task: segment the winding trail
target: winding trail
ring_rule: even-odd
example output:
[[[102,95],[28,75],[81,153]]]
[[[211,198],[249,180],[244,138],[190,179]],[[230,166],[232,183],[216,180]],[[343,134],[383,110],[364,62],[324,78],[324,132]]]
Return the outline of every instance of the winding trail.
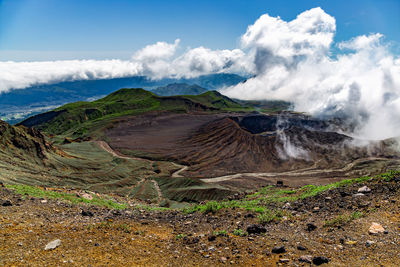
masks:
[[[131,159],[140,161],[153,162],[155,161],[153,161],[136,157],[124,156],[117,153],[109,146],[109,144],[104,141],[94,141],[98,146],[109,153],[115,157],[123,159]],[[157,193],[158,199],[158,203],[160,203],[163,198],[162,192],[158,184],[155,180],[150,180],[150,182],[152,182]],[[172,174],[172,177],[184,177],[178,174],[188,168],[187,166],[183,166],[182,168]],[[141,185],[146,179],[147,178],[142,178],[137,184],[131,187],[133,191],[133,189]],[[177,166],[181,167],[183,165],[180,165],[173,163],[176,167]]]
[[[186,171],[189,167],[190,166],[179,165],[181,164],[171,163],[175,166],[178,167],[182,168],[178,170],[173,173],[172,173],[171,177],[177,178],[181,177],[185,177],[179,173]]]
[[[348,163],[345,167],[338,169],[328,169],[322,170],[308,169],[310,168],[304,169],[291,171],[276,173],[278,172],[270,173],[272,172],[264,173],[240,173],[211,178],[205,178],[200,180],[207,183],[213,183],[231,180],[236,178],[240,178],[246,176],[256,177],[261,178],[269,178],[287,176],[291,177],[294,176],[303,176],[323,174],[325,175],[330,173],[337,172],[345,172],[351,170],[356,164],[361,163],[365,161],[376,160],[388,160],[385,158],[370,157],[368,158],[358,159],[352,162]]]
[[[356,164],[368,161],[387,160],[387,158],[371,157],[354,160],[342,168],[336,169],[315,169],[317,162],[314,165],[314,166],[303,169],[283,172],[275,172],[239,173],[227,175],[217,177],[203,178],[199,180],[208,183],[216,183],[244,177],[271,178],[291,177],[296,176],[313,176],[321,174],[326,175],[330,173],[341,172],[345,172],[351,170]],[[99,146],[116,157],[127,159],[130,159],[153,162],[152,161],[140,158],[124,156],[117,154],[106,142],[102,141],[95,141]],[[182,177],[186,177],[180,174],[189,168],[189,167],[172,162],[173,165],[181,168],[171,174],[171,177],[177,178]],[[152,180],[158,193],[159,199],[162,199],[162,194],[157,182]]]
[[[115,152],[109,145],[109,144],[104,141],[94,141],[99,147],[113,155],[115,157],[123,159],[132,159],[140,161],[145,161],[152,162],[152,161],[141,158],[128,156],[121,155]]]

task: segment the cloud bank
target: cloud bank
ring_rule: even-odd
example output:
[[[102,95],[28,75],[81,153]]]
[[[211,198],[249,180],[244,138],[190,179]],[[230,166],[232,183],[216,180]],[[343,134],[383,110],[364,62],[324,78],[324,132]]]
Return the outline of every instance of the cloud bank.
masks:
[[[349,131],[353,135],[368,139],[382,139],[400,135],[400,58],[390,53],[380,33],[358,36],[348,41],[335,44],[336,23],[335,18],[326,13],[320,8],[314,8],[299,14],[293,21],[285,21],[278,17],[272,17],[267,14],[261,16],[241,37],[241,47],[231,50],[212,50],[205,47],[188,48],[178,56],[179,38],[173,43],[159,42],[145,47],[135,53],[129,61],[115,60],[80,60],[45,62],[0,62],[0,92],[15,89],[28,87],[36,84],[75,80],[112,78],[143,75],[156,79],[167,77],[193,77],[205,74],[224,72],[245,73],[252,77],[244,83],[220,90],[227,96],[245,99],[279,99],[293,102],[295,110],[327,118],[339,117],[346,120],[351,127]],[[332,55],[332,50],[336,47],[338,52]]]
[[[0,92],[6,92],[13,89],[20,89],[29,87],[34,85],[67,81],[117,78],[135,76],[140,75],[149,77],[153,79],[159,79],[167,77],[172,78],[193,77],[205,74],[224,72],[240,72],[244,68],[240,66],[240,59],[245,56],[244,52],[239,49],[229,50],[213,50],[202,47],[192,49],[188,49],[181,55],[177,56],[176,51],[181,40],[177,39],[174,43],[158,42],[152,45],[149,45],[138,51],[133,55],[131,60],[75,60],[53,61],[26,62],[0,61]]]
[[[282,99],[294,102],[296,111],[307,112],[320,117],[339,117],[347,120],[348,124],[354,126],[350,134],[367,139],[382,139],[400,135],[400,59],[389,52],[388,47],[382,44],[382,34],[373,34],[356,37],[349,41],[336,44],[341,51],[334,59],[330,53],[332,47],[335,30],[335,19],[319,8],[314,8],[299,15],[295,20],[288,22],[265,15],[261,16],[254,24],[248,27],[247,31],[242,37],[242,44],[244,49],[248,49],[247,55],[251,57],[252,66],[251,71],[255,76],[245,83],[223,90],[227,96],[251,99]]]

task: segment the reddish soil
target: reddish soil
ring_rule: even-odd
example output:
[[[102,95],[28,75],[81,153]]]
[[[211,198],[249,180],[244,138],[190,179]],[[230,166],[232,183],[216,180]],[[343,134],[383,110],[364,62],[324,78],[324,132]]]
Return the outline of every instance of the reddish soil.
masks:
[[[372,191],[362,196],[353,196],[363,184],[357,184],[344,188],[329,190],[315,197],[294,202],[287,208],[283,208],[284,203],[270,203],[270,208],[282,210],[286,215],[280,222],[272,222],[265,225],[265,234],[233,235],[235,229],[240,229],[245,234],[249,225],[258,224],[256,213],[240,209],[222,209],[214,213],[203,213],[185,214],[179,211],[160,212],[131,209],[120,211],[91,206],[78,206],[57,200],[46,200],[19,195],[8,189],[0,187],[0,266],[7,266],[201,266],[311,266],[299,260],[301,256],[308,255],[312,259],[316,257],[326,257],[330,263],[321,266],[399,266],[400,262],[399,248],[400,222],[399,202],[400,178],[390,182],[369,182],[365,183]],[[326,226],[326,221],[359,211],[364,216],[348,221],[338,221],[337,225]],[[386,232],[373,235],[367,232],[373,222],[381,224]],[[46,243],[56,239],[61,239],[61,245],[53,250],[45,250]],[[284,246],[284,250],[277,254],[272,252],[273,247]],[[310,231],[310,222],[313,226]]]
[[[276,179],[292,180],[295,178],[303,182],[310,181],[318,183],[323,178],[324,183],[343,178],[384,172],[389,166],[399,164],[398,155],[382,143],[371,145],[367,147],[356,147],[350,144],[351,138],[337,133],[328,131],[327,123],[310,119],[303,115],[297,115],[289,114],[284,129],[276,129],[277,121],[281,119],[275,115],[269,115],[201,114],[182,114],[154,113],[125,119],[106,132],[107,139],[113,149],[122,153],[129,153],[137,156],[174,161],[190,167],[179,173],[183,176],[190,177],[209,178],[241,173],[243,177],[250,177],[255,173],[265,173],[269,175],[254,175],[264,180],[263,184],[274,178],[269,174],[276,173]],[[255,181],[250,187],[255,188],[259,181]],[[297,171],[287,176],[286,171]],[[232,183],[237,184],[240,180]],[[373,161],[369,160],[373,156]]]

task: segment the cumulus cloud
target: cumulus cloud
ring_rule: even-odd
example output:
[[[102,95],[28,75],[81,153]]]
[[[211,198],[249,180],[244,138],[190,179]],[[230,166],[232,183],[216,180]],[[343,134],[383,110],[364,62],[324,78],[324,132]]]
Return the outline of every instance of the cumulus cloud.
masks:
[[[381,139],[400,135],[400,58],[391,53],[383,40],[384,36],[379,33],[354,37],[350,40],[335,45],[333,38],[336,32],[336,19],[319,8],[314,8],[299,14],[293,21],[285,21],[279,17],[273,17],[265,14],[255,21],[241,37],[241,47],[233,50],[212,50],[205,47],[188,48],[181,54],[177,54],[180,39],[172,43],[160,42],[145,47],[134,54],[131,59],[126,61],[118,60],[82,60],[43,62],[0,62],[0,92],[16,88],[23,88],[36,84],[73,80],[110,78],[143,75],[156,79],[167,77],[192,77],[210,73],[229,72],[246,73],[251,77],[244,83],[222,89],[222,93],[232,97],[244,99],[279,99],[293,102],[295,110],[309,113],[321,117],[339,117],[345,120],[349,126],[347,133],[367,139]],[[332,56],[333,46],[340,49]]]
[[[243,48],[249,50],[246,54],[252,58],[253,66],[252,70],[254,77],[241,84],[222,90],[227,96],[249,99],[281,99],[293,102],[297,111],[306,112],[322,117],[339,117],[347,121],[350,128],[347,133],[366,139],[382,139],[400,135],[400,97],[400,59],[391,54],[388,49],[382,42],[382,34],[375,34],[359,36],[337,45],[342,51],[337,54],[335,59],[330,56],[330,49],[333,44],[333,37],[336,29],[335,24],[335,19],[319,8],[315,8],[301,14],[292,21],[288,22],[265,15],[261,16],[253,25],[249,26],[247,31],[242,37]]]
[[[188,77],[198,76],[203,74],[223,72],[241,71],[246,66],[241,65],[240,60],[245,57],[244,52],[239,49],[229,50],[212,50],[207,48],[201,47],[197,47],[199,48],[190,49],[185,53],[173,61],[172,66],[172,71],[175,76],[179,77],[183,76]]]

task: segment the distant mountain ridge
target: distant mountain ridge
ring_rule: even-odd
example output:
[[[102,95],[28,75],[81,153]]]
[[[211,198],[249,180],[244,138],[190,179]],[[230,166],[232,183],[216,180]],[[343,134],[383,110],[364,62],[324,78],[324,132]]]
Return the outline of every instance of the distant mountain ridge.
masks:
[[[194,78],[181,78],[179,79],[167,78],[159,80],[153,80],[144,76],[138,76],[121,78],[94,80],[83,80],[62,82],[53,84],[48,84],[38,85],[23,89],[17,89],[4,93],[0,94],[0,119],[11,123],[15,123],[22,120],[27,117],[38,113],[38,108],[41,112],[52,109],[57,106],[72,102],[81,101],[92,101],[105,96],[121,88],[143,88],[149,90],[175,83],[197,84],[199,86],[210,90],[214,90],[239,83],[245,81],[245,78],[235,74],[220,73],[218,74],[205,75]]]

